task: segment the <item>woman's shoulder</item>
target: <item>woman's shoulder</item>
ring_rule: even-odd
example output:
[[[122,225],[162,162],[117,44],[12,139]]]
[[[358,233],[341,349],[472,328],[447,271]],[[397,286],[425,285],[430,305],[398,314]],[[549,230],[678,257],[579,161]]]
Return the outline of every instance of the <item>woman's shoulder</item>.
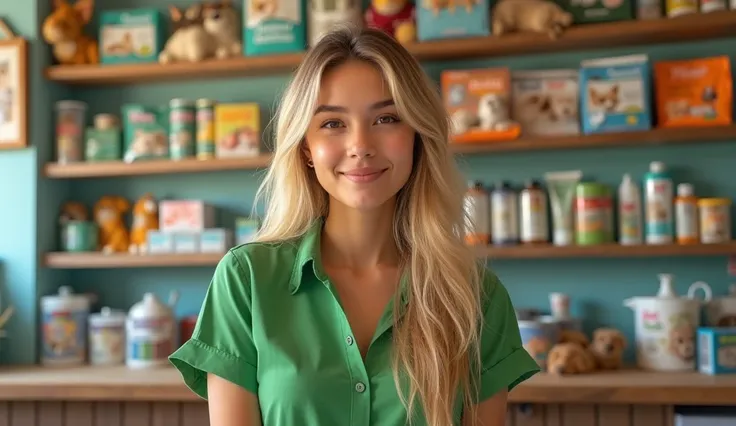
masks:
[[[513,309],[509,293],[506,287],[496,273],[488,267],[483,267],[481,270],[481,299],[484,312],[491,308],[504,308],[504,310],[509,308]]]
[[[222,277],[226,276],[237,277],[237,281],[246,282],[252,287],[268,283],[272,283],[289,279],[298,255],[298,242],[290,241],[283,241],[279,242],[251,242],[238,245],[228,250],[218,264],[215,275]]]

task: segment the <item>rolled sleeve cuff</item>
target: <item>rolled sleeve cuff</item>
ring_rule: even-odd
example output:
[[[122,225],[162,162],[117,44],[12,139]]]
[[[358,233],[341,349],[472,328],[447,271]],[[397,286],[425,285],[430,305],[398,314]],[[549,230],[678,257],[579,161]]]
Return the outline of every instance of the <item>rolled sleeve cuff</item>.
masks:
[[[216,348],[199,340],[192,338],[186,342],[169,357],[169,361],[180,373],[187,387],[203,399],[207,400],[207,374],[211,373],[242,387],[255,394],[257,390],[257,370],[254,365],[236,356]]]
[[[499,362],[482,372],[479,395],[479,402],[486,400],[501,390],[505,388],[510,391],[519,384],[528,379],[541,370],[536,362],[526,351],[523,347],[519,347]]]

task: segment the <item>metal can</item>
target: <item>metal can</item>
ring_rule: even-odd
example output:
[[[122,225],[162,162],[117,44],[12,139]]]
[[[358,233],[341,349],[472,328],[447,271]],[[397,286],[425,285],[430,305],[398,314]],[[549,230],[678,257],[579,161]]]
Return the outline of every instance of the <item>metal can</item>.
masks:
[[[87,106],[84,102],[69,100],[56,102],[57,121],[56,119],[56,145],[57,163],[64,164],[83,161],[83,153],[85,126],[85,119],[87,110]]]
[[[466,215],[465,238],[466,243],[472,245],[488,245],[490,238],[490,201],[488,193],[483,187],[482,183],[477,181],[470,181],[464,199],[464,207]]]
[[[194,156],[194,147],[196,126],[195,117],[195,112],[193,103],[184,99],[171,99],[169,106],[169,149],[171,159],[182,159]]]
[[[577,184],[576,193],[576,243],[579,245],[592,245],[609,243],[613,241],[613,224],[612,201],[611,190],[606,186],[602,184],[593,182],[585,182]]]
[[[704,244],[713,244],[729,242],[732,238],[731,233],[731,226],[730,209],[731,201],[726,198],[703,198],[698,201],[700,225],[700,241]]]
[[[546,194],[538,180],[530,180],[520,194],[520,215],[521,241],[524,243],[539,243],[548,242],[549,234],[547,204],[547,199]]]
[[[196,155],[198,159],[211,159],[215,157],[215,134],[214,111],[214,102],[208,99],[199,99],[196,103],[196,126],[197,130],[196,137]]]
[[[491,212],[492,216],[491,225],[491,236],[493,244],[501,245],[518,243],[519,239],[519,229],[518,200],[517,195],[508,182],[502,181],[495,187],[491,193]]]

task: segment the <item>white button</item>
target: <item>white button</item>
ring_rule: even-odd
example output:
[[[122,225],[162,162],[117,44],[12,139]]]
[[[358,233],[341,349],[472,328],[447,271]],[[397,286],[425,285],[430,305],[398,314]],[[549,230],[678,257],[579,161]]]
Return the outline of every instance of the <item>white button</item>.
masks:
[[[359,382],[355,384],[355,390],[359,393],[363,393],[365,390],[365,386],[363,383]]]
[[[346,344],[349,346],[353,344],[353,340],[352,336],[347,336],[345,340],[346,340]]]

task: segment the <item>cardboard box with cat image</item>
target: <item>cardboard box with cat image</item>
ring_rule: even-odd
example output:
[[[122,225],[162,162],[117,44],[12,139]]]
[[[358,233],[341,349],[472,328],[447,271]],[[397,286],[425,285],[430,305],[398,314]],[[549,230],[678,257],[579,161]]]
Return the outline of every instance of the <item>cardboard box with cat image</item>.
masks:
[[[651,85],[650,65],[647,55],[628,55],[616,57],[587,60],[582,62],[580,71],[581,103],[581,117],[584,134],[613,132],[644,131],[652,128]]]
[[[512,73],[512,118],[520,123],[523,133],[530,136],[547,136],[574,135],[580,133],[579,96],[579,73],[577,69],[551,69],[544,70],[516,71]]]

